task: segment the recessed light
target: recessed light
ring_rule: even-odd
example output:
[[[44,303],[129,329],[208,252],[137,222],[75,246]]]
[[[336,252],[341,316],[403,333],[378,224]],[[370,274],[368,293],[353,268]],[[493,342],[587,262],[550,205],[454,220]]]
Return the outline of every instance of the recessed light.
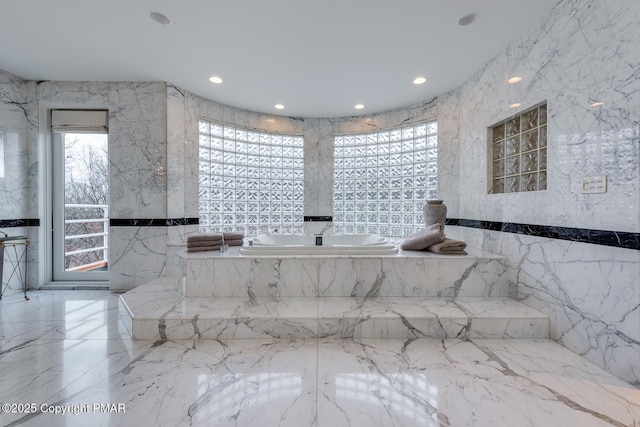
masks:
[[[213,83],[216,84],[220,84],[224,81],[218,76],[212,76],[208,79]]]
[[[599,107],[604,105],[604,102],[593,102],[593,103],[589,105],[592,107]]]
[[[471,13],[460,18],[458,22],[459,27],[460,26],[467,26],[475,22],[477,16],[475,13]]]
[[[426,78],[422,77],[418,77],[413,80],[413,84],[418,85],[424,84],[426,82]]]
[[[519,76],[515,76],[511,78],[508,81],[509,84],[512,84],[520,82],[522,79],[523,78]]]
[[[277,104],[273,107],[280,110],[281,110],[285,108],[286,107],[282,104]]]
[[[155,22],[161,25],[167,25],[171,23],[170,19],[165,15],[161,13],[157,12],[153,12],[150,14],[150,18]]]
[[[521,106],[523,104],[519,103],[515,102],[517,103],[514,103],[510,104],[510,108],[517,108]]]
[[[360,109],[364,109],[364,105],[362,104],[358,104],[354,106],[354,108],[360,110]]]

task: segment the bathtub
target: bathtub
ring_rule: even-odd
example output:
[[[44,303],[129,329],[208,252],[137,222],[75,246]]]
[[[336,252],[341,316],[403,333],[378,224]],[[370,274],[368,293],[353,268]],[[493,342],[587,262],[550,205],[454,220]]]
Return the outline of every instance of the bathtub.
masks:
[[[397,247],[385,238],[378,235],[366,234],[344,235],[332,235],[322,236],[322,245],[316,245],[316,236],[285,234],[264,234],[247,239],[247,243],[240,248],[240,254],[253,256],[266,255],[392,255],[398,252]]]

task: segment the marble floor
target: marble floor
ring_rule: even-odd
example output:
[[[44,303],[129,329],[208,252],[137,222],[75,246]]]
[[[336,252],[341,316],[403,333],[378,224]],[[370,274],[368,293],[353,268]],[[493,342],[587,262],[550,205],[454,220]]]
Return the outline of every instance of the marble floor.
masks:
[[[27,302],[18,294],[6,295],[0,302],[0,404],[0,425],[7,426],[274,426],[402,426],[563,426],[640,426],[640,391],[548,339],[413,340],[381,339],[231,340],[131,341],[118,315],[118,296],[105,291],[31,291]]]

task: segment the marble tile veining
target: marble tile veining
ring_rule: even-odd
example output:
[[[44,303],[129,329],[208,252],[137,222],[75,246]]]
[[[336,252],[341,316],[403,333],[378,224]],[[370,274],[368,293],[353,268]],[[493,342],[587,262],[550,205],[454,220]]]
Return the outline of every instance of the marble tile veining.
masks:
[[[34,291],[30,302],[12,296],[0,302],[3,330],[14,325],[27,334],[0,338],[0,403],[11,404],[0,415],[0,425],[111,426],[346,426],[350,427],[391,426],[582,426],[633,426],[640,422],[640,391],[550,340],[538,339],[386,339],[174,340],[132,341],[119,325],[118,296],[104,291]],[[72,337],[61,334],[34,334],[19,326],[37,316],[34,331],[60,328],[86,321],[92,330]],[[34,413],[10,409],[19,403],[35,404]]]
[[[640,319],[638,312],[640,273],[640,255],[638,251],[557,240],[551,241],[546,238],[459,227],[462,239],[491,250],[508,254],[509,275],[517,287],[517,299],[527,305],[548,315],[551,320],[550,337],[612,373],[630,382],[639,383],[640,373]]]
[[[404,296],[409,297],[508,296],[508,287],[503,256],[470,249],[468,255],[437,255],[422,251],[402,251],[392,256],[333,256],[327,257],[302,255],[266,256],[254,257],[240,254],[237,248],[233,247],[226,252],[194,253],[178,252],[178,262],[181,276],[185,282],[184,294],[188,297],[246,297],[323,296],[327,297],[342,296],[372,297],[379,296]]]
[[[318,425],[375,426],[522,426],[634,425],[639,420],[638,391],[621,382],[604,380],[602,370],[591,371],[586,375],[584,360],[547,340],[419,340],[406,342],[397,340],[363,340],[358,342],[342,341],[325,341],[320,343],[318,353],[319,388],[318,395]]]

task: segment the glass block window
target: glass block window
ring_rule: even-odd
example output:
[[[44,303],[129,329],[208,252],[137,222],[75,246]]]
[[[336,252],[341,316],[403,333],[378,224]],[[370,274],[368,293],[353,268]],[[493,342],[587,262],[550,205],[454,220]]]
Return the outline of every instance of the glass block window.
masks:
[[[547,106],[545,104],[534,108],[496,125],[491,128],[493,160],[492,169],[492,193],[506,193],[547,190]]]
[[[303,226],[303,192],[304,188],[303,137],[298,135],[288,135],[260,132],[208,121],[202,119],[199,123],[199,218],[200,230],[204,232],[238,231],[250,236],[262,233],[301,233]]]
[[[333,218],[334,232],[338,234],[369,233],[392,237],[406,237],[415,232],[417,228],[424,225],[423,208],[426,199],[434,199],[438,197],[437,156],[437,123],[436,121],[371,133],[334,136],[334,211]]]

